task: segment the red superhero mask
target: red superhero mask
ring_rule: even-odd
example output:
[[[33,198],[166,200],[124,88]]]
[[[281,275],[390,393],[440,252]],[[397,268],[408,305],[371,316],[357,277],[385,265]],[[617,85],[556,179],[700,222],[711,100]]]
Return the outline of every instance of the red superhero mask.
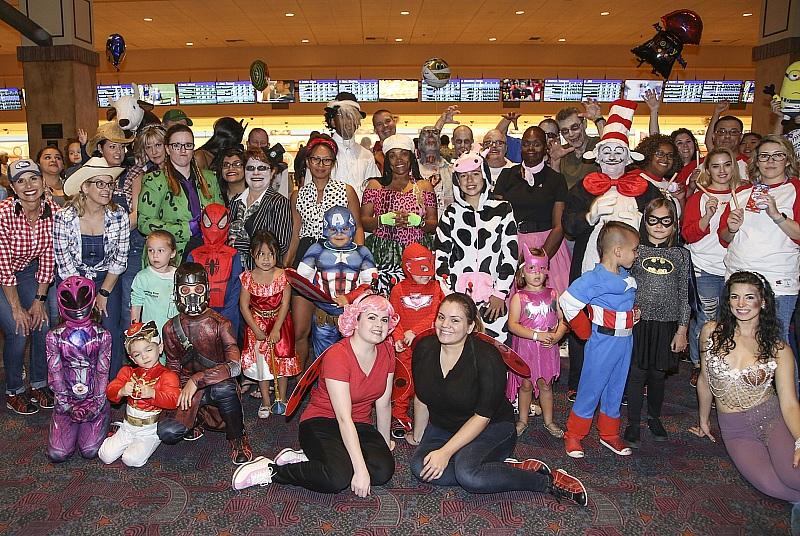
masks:
[[[230,223],[228,209],[220,204],[215,203],[207,206],[203,209],[201,221],[201,232],[203,239],[204,245],[226,245],[229,231]]]
[[[209,285],[209,306],[219,308],[225,306],[225,297],[228,282],[231,276],[233,260],[237,250],[227,245],[229,222],[229,212],[222,204],[213,203],[204,208],[201,219],[201,232],[203,239],[203,245],[193,250],[192,255],[194,261],[203,265],[208,275]]]

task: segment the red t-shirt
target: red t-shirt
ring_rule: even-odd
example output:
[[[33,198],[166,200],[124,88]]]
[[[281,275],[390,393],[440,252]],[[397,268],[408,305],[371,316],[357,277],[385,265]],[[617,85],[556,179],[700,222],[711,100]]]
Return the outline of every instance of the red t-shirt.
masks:
[[[309,403],[301,418],[301,422],[315,417],[336,418],[329,395],[325,379],[331,379],[349,383],[352,406],[352,418],[353,422],[372,423],[371,412],[373,403],[383,395],[386,390],[388,375],[394,372],[395,362],[394,352],[390,338],[377,346],[376,359],[368,375],[364,374],[353,351],[348,337],[334,344],[323,356],[317,385],[313,389]]]

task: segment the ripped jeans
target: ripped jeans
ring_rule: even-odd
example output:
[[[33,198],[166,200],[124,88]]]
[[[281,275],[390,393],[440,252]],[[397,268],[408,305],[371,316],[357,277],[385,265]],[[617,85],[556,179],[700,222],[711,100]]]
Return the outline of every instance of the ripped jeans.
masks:
[[[694,314],[690,324],[689,345],[690,357],[695,366],[699,366],[700,359],[699,344],[699,338],[702,327],[707,321],[717,320],[720,302],[720,297],[724,289],[725,281],[724,276],[719,276],[707,273],[702,270],[696,273],[696,281],[697,291],[699,299],[695,307]]]

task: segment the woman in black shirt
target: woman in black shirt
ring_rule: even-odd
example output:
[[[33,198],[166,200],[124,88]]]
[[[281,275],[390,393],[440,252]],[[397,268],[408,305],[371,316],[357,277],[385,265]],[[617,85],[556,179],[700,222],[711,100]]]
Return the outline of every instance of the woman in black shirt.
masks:
[[[494,346],[471,335],[481,324],[475,303],[463,293],[452,293],[442,301],[435,322],[436,334],[424,338],[415,345],[412,358],[413,375],[416,393],[414,408],[414,429],[405,436],[410,444],[419,445],[411,461],[411,470],[417,479],[437,485],[459,486],[472,493],[489,493],[518,490],[547,492],[559,497],[566,497],[585,507],[588,493],[582,483],[562,470],[551,472],[546,463],[533,459],[519,461],[510,458],[517,440],[512,408],[505,396],[506,368],[498,351]]]
[[[564,235],[561,222],[567,195],[567,185],[564,176],[546,165],[547,143],[546,133],[539,126],[531,126],[524,132],[521,142],[522,163],[502,171],[493,190],[493,196],[497,199],[506,200],[512,205],[518,232],[518,244],[521,252],[524,247],[534,247],[544,249],[550,261],[549,286],[553,288],[560,294],[568,287],[571,256]]]

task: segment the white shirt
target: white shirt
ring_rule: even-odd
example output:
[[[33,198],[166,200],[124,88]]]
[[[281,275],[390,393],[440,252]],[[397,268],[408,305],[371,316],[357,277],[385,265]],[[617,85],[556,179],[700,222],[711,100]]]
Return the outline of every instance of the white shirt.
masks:
[[[493,188],[496,183],[499,176],[503,169],[510,168],[516,165],[518,165],[511,161],[507,158],[505,158],[505,163],[503,166],[495,168],[490,166],[489,168],[491,176],[491,181],[490,188]]]
[[[335,131],[332,136],[338,147],[337,160],[331,174],[332,179],[339,180],[353,187],[360,201],[366,184],[369,179],[382,176],[375,162],[372,152],[362,146],[353,139],[345,140]]]

